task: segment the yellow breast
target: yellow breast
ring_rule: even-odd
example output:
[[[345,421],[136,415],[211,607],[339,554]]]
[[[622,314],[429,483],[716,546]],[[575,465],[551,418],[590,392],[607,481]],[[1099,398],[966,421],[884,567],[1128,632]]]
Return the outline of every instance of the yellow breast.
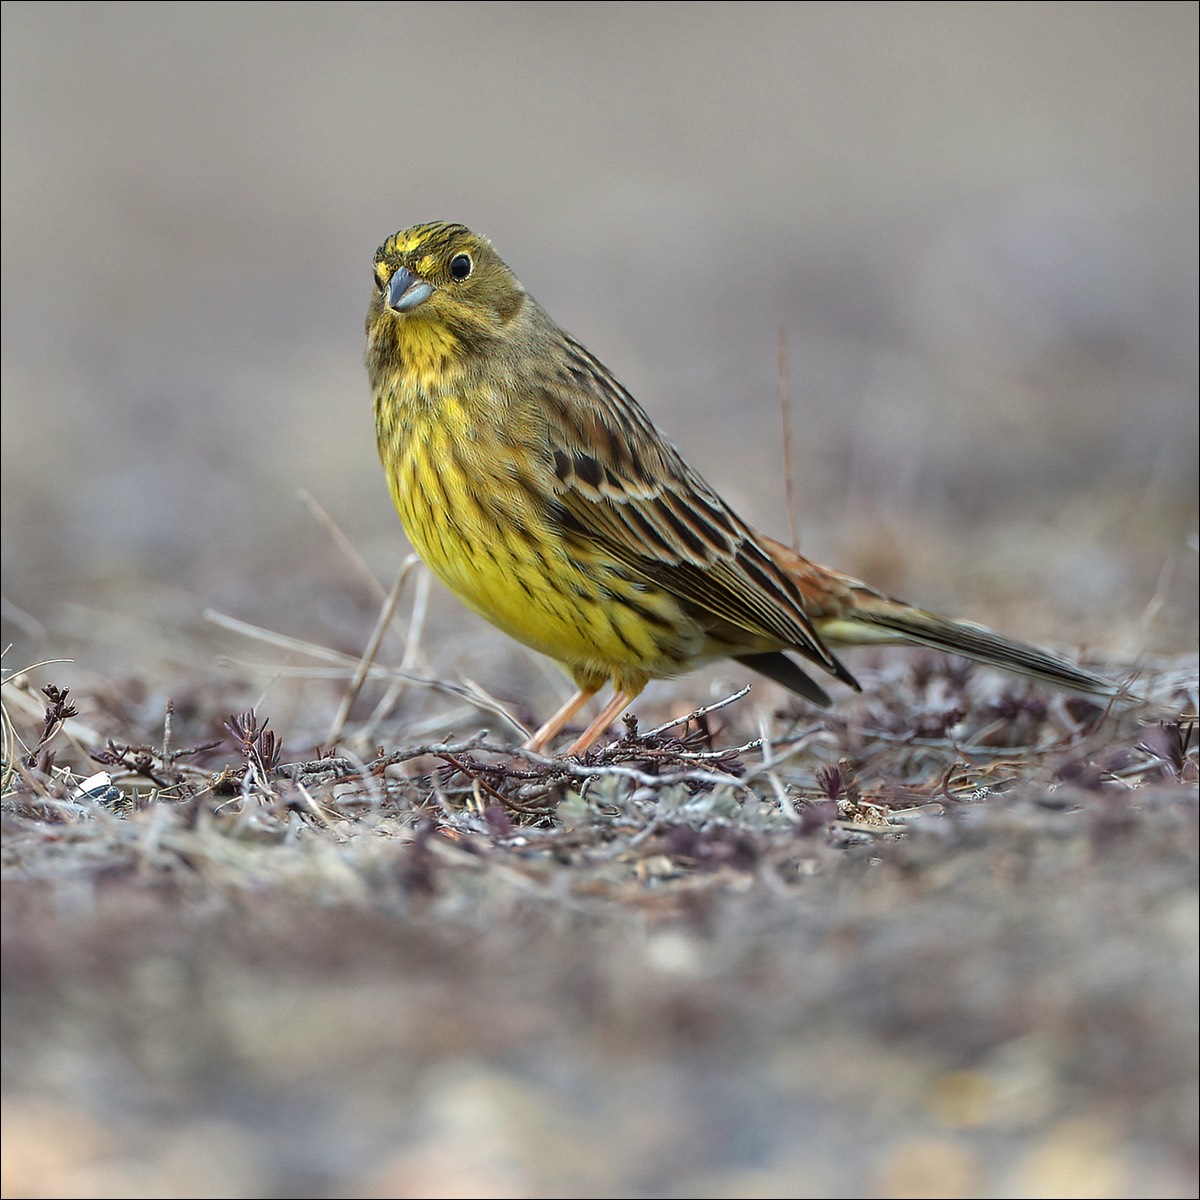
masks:
[[[600,552],[568,551],[547,516],[549,497],[540,493],[528,447],[517,445],[487,416],[502,408],[496,397],[467,392],[431,398],[428,392],[399,387],[376,396],[377,440],[393,498],[411,543],[438,578],[469,607],[519,641],[567,665],[576,677],[602,682],[615,677],[636,692],[648,678],[670,675],[687,668],[699,654],[703,635],[681,612],[675,599],[639,581]]]

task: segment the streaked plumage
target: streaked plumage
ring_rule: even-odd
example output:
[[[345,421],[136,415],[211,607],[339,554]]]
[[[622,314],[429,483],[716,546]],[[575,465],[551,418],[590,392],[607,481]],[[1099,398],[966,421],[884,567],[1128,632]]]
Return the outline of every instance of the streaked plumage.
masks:
[[[780,543],[751,529],[658,433],[643,410],[600,361],[557,325],[525,291],[488,242],[456,223],[416,225],[389,238],[374,255],[375,287],[367,319],[367,364],[374,397],[378,447],[395,503],[413,545],[438,577],[468,605],[513,637],[563,663],[580,692],[531,739],[530,748],[544,747],[599,689],[611,681],[615,697],[569,749],[581,754],[651,679],[675,676],[713,658],[734,657],[818,704],[830,703],[824,690],[788,652],[794,652],[855,689],[857,682],[828,646],[904,641],[936,647],[1083,692],[1116,695],[1114,684],[1065,660],[968,622],[946,619],[886,596],[851,577],[813,563]]]

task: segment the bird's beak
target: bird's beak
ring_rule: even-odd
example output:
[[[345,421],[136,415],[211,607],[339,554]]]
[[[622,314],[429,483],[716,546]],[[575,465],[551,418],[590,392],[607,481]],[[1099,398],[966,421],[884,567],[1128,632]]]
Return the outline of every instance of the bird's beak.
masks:
[[[433,286],[403,267],[399,267],[391,277],[387,290],[387,304],[395,312],[407,312],[413,310],[429,299],[435,290]]]

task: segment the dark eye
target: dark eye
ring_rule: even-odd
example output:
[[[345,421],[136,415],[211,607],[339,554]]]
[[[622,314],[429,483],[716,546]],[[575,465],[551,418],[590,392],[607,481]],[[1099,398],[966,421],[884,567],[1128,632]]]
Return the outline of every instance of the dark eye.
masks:
[[[450,273],[455,280],[464,280],[471,274],[473,267],[471,257],[463,252],[454,256],[450,263]]]

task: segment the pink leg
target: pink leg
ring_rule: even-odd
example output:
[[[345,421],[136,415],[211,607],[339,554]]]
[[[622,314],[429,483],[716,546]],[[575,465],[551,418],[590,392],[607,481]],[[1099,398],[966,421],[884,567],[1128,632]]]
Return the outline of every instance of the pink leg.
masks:
[[[524,749],[539,753],[587,703],[596,693],[597,689],[580,689],[553,715],[549,718],[525,744]]]
[[[600,713],[574,743],[566,751],[566,755],[579,755],[585,752],[609,727],[616,718],[632,701],[635,697],[622,692],[617,692]]]

